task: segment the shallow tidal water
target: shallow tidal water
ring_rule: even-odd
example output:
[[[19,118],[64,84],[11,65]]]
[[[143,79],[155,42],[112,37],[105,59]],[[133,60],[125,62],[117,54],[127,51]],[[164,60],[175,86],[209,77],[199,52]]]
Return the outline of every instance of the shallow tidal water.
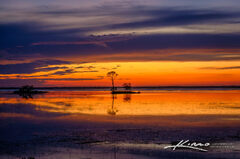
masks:
[[[184,158],[188,159],[193,158],[230,158],[228,159],[240,158],[240,90],[189,90],[153,91],[150,90],[146,91],[142,91],[141,94],[123,94],[113,95],[106,91],[50,91],[46,94],[36,95],[31,98],[25,98],[6,92],[0,91],[0,158],[50,158],[54,159],[63,158],[71,159],[80,158],[101,158],[105,159],[124,158],[138,158],[142,159],[155,158]],[[171,149],[164,149],[164,147],[177,143],[182,140],[188,140],[193,142],[210,143],[206,152],[183,148]]]

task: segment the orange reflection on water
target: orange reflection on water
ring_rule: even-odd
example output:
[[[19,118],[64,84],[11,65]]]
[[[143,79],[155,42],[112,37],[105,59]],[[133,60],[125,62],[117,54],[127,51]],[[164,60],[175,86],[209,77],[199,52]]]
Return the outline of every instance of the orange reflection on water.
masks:
[[[212,114],[217,115],[236,115],[240,114],[240,91],[199,91],[161,92],[144,92],[140,94],[126,94],[112,95],[108,92],[96,91],[97,92],[77,91],[65,91],[61,92],[50,92],[44,95],[40,95],[36,96],[32,99],[24,99],[16,96],[4,97],[0,97],[0,104],[31,104],[36,111],[70,114],[80,114],[103,115],[154,115],[152,116],[161,115],[208,115]]]

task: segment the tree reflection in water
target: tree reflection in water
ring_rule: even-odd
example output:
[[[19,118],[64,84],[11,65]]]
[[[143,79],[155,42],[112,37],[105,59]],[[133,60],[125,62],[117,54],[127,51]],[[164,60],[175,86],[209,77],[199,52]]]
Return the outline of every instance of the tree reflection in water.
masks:
[[[117,115],[115,114],[119,111],[115,108],[114,107],[114,103],[116,98],[117,100],[117,95],[116,94],[112,94],[112,103],[111,108],[107,110],[107,113],[110,115]]]
[[[124,94],[123,101],[124,102],[130,103],[131,99],[131,94]]]
[[[107,114],[112,115],[116,115],[118,111],[118,109],[114,107],[115,101],[116,98],[117,100],[117,94],[112,94],[112,102],[111,109],[110,107],[107,111]],[[123,102],[127,102],[130,103],[131,99],[131,94],[124,94],[123,98]]]

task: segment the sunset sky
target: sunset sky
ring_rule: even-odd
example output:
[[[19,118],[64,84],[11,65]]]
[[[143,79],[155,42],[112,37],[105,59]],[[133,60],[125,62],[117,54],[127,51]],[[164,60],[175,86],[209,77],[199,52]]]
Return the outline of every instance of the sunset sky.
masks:
[[[105,75],[110,71],[116,71],[119,75],[116,81],[118,87],[126,82],[131,82],[133,86],[190,86],[195,85],[199,86],[214,85],[240,85],[240,0],[202,0],[198,1],[188,0],[70,0],[20,0],[0,0],[0,87],[20,86],[30,84],[37,86],[110,86],[111,82]]]

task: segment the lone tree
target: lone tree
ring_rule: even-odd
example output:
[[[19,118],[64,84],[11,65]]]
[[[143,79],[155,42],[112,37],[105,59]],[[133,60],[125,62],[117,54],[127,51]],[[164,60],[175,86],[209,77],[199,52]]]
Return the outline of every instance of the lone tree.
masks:
[[[115,71],[111,71],[107,73],[107,77],[111,77],[110,78],[112,81],[112,91],[116,90],[115,89],[114,81],[115,79],[118,75]]]

